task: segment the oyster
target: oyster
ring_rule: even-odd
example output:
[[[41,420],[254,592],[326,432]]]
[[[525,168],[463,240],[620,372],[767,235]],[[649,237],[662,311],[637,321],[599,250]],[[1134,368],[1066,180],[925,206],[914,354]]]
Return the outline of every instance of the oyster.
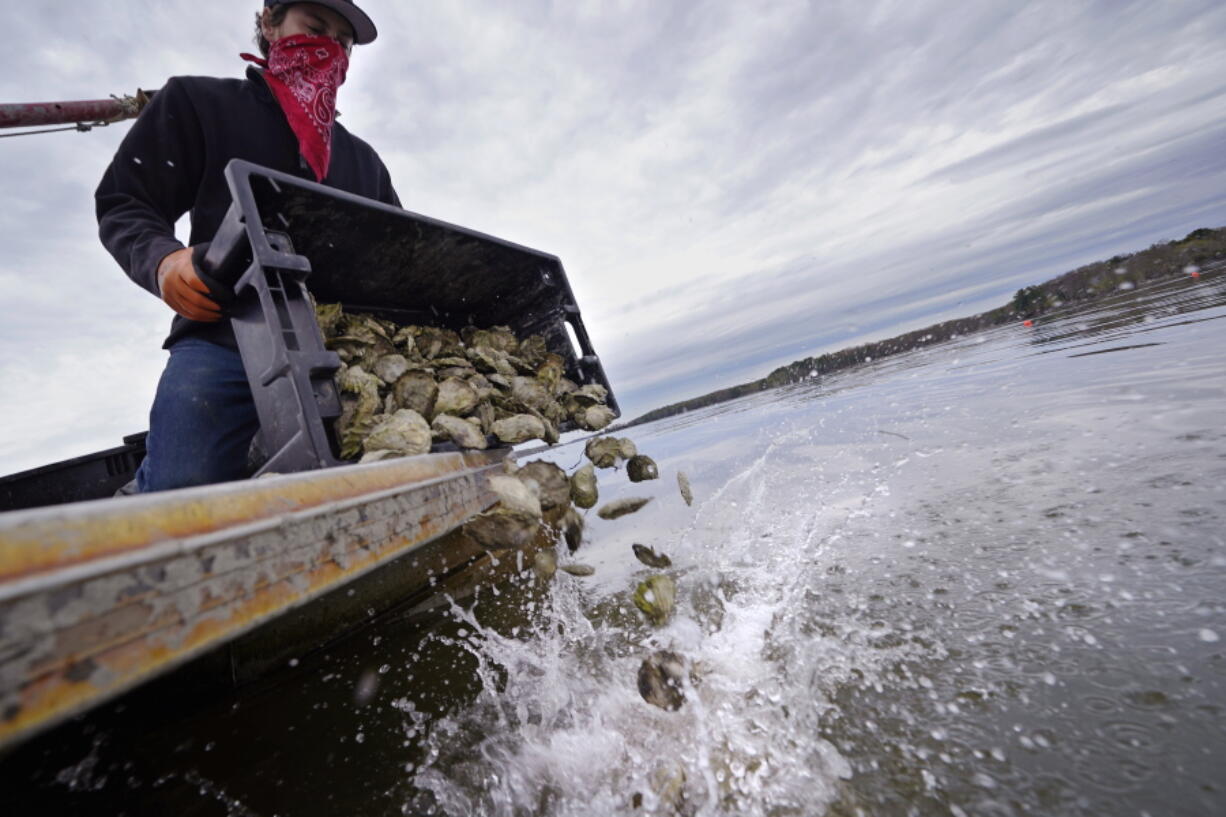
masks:
[[[653,625],[661,626],[667,623],[675,608],[676,585],[668,575],[658,574],[650,577],[638,585],[633,596],[634,603]]]
[[[328,304],[316,305],[315,309],[317,321],[320,327],[322,335],[326,338],[334,334],[341,320],[343,313],[341,304],[337,303],[333,304]]]
[[[554,401],[550,391],[537,379],[521,376],[517,376],[511,379],[511,397],[521,408],[528,410],[545,411]]]
[[[666,568],[671,566],[671,560],[666,554],[658,553],[653,549],[641,544],[633,544],[633,550],[636,557],[642,564],[655,568]]]
[[[618,438],[603,437],[590,439],[585,446],[585,454],[596,468],[611,468],[616,465],[622,449]]]
[[[534,370],[536,376],[552,393],[565,373],[565,366],[564,361],[560,356],[553,353],[546,353],[543,361]],[[531,366],[528,371],[534,371]]]
[[[531,543],[539,530],[542,516],[539,500],[525,484],[513,476],[493,476],[488,478],[490,487],[499,498],[499,504],[492,509],[475,517],[463,526],[463,531],[479,545],[490,550],[509,548],[520,549]]]
[[[585,577],[594,575],[595,569],[589,565],[578,563],[572,563],[561,566],[561,570],[571,575],[579,577]]]
[[[560,522],[561,531],[570,551],[574,552],[581,544],[585,523],[583,517],[572,507],[568,507]]]
[[[579,427],[586,430],[598,431],[610,425],[617,416],[615,412],[607,406],[599,405],[584,408],[572,414],[572,418]]]
[[[635,455],[628,460],[627,467],[627,475],[632,482],[640,482],[648,480],[653,480],[658,478],[658,469],[656,464],[651,458],[644,455]]]
[[[500,441],[510,444],[517,444],[533,439],[542,439],[546,433],[544,423],[538,418],[529,414],[520,414],[495,421],[492,425],[491,431]]]
[[[522,480],[533,479],[539,487],[540,504],[543,511],[565,506],[570,499],[570,483],[562,469],[555,464],[540,459],[526,464],[517,471],[516,477]]]
[[[690,482],[686,474],[681,471],[677,471],[677,479],[679,488],[681,495],[687,506],[692,506],[693,498]]]
[[[539,335],[531,335],[519,344],[517,355],[530,366],[538,367],[543,363],[548,350],[543,337]]]
[[[598,490],[595,469],[592,464],[587,464],[570,477],[570,496],[575,505],[581,508],[589,509],[595,506],[598,500]]]
[[[379,416],[362,444],[365,452],[378,451],[393,451],[408,456],[428,453],[432,443],[432,434],[429,426],[421,415],[409,409],[401,409],[391,415],[383,415]]]
[[[640,666],[637,677],[638,690],[645,701],[667,711],[675,711],[681,708],[685,700],[684,689],[687,672],[687,663],[681,655],[667,650],[659,650],[644,659]]]
[[[623,459],[628,460],[634,457],[638,454],[636,444],[628,438],[617,438],[619,455]]]
[[[578,387],[570,392],[570,397],[580,405],[586,406],[590,406],[607,403],[608,391],[604,386],[597,384],[590,384],[582,387]]]
[[[475,425],[467,419],[463,419],[445,414],[441,414],[435,417],[431,427],[433,432],[437,433],[464,449],[487,449],[488,442],[480,427],[480,421]]]
[[[456,377],[444,379],[438,386],[438,395],[434,408],[435,415],[446,414],[461,416],[473,411],[480,401],[475,389],[464,380]]]
[[[422,371],[409,371],[396,381],[392,391],[398,405],[403,408],[413,410],[425,417],[433,416],[439,389],[432,376]]]
[[[539,578],[547,582],[552,579],[558,568],[556,554],[550,549],[543,549],[536,552],[533,557],[533,569]]]
[[[652,498],[633,497],[616,500],[601,507],[597,513],[601,519],[612,520],[636,512],[650,502]]]
[[[387,384],[393,384],[409,370],[409,361],[402,354],[389,354],[381,357],[374,363],[372,370],[374,375]]]

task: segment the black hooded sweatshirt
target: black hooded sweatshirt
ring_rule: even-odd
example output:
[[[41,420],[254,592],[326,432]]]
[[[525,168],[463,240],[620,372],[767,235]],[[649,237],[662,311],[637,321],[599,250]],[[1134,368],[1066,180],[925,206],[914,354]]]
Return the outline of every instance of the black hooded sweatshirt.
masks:
[[[314,176],[301,157],[296,136],[257,68],[251,67],[244,80],[203,77],[172,77],[154,96],[128,132],[94,194],[101,241],[132,280],[158,297],[157,268],[165,257],[183,246],[174,236],[174,224],[186,211],[191,213],[190,243],[194,246],[212,240],[232,201],[223,173],[228,161],[237,158],[314,181]],[[386,168],[374,150],[337,123],[333,127],[331,161],[324,185],[397,206],[401,205]],[[193,322],[175,314],[165,348],[188,334],[234,348],[236,344],[228,319],[212,323]]]

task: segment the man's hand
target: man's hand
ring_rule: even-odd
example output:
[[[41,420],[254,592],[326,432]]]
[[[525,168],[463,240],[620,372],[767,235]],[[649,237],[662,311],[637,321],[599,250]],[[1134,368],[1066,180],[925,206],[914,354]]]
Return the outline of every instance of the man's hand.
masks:
[[[202,322],[215,322],[221,318],[220,308],[209,296],[208,288],[197,275],[192,260],[192,249],[188,247],[175,251],[164,258],[159,265],[157,274],[159,290],[162,298],[176,313],[190,320]]]

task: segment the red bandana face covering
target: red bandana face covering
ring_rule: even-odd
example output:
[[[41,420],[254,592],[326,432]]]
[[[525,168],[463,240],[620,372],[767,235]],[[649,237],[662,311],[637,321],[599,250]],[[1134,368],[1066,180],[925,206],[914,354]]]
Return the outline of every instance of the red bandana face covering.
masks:
[[[343,46],[334,39],[318,36],[292,35],[271,43],[268,61],[249,54],[241,54],[243,58],[266,68],[263,76],[285,114],[291,128],[298,140],[301,154],[320,182],[326,177],[330,162],[332,131],[335,115],[337,88],[345,81],[349,59]]]

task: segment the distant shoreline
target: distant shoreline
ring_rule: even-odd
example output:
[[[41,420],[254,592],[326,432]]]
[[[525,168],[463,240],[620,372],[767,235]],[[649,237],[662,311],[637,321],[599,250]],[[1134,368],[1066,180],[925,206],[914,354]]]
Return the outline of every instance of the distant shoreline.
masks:
[[[1094,300],[1118,292],[1123,284],[1139,285],[1147,282],[1188,274],[1187,268],[1226,259],[1226,227],[1216,229],[1204,228],[1195,230],[1183,239],[1154,245],[1145,250],[1092,263],[1061,275],[1038,285],[1018,290],[1010,303],[978,315],[947,321],[891,338],[797,361],[776,369],[764,378],[719,390],[653,410],[613,429],[626,428],[847,369],[869,362],[1017,321],[1037,321],[1050,309]]]

